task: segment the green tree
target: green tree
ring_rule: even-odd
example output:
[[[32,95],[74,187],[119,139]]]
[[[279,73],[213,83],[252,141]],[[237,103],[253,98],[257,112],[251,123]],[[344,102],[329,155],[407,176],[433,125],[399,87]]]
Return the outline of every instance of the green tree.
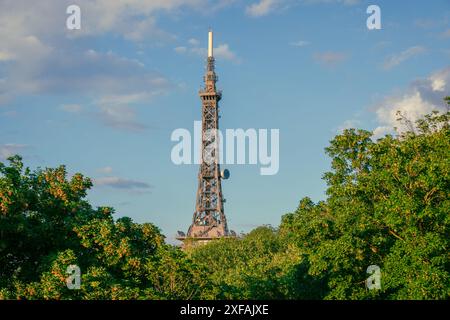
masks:
[[[196,265],[180,250],[164,243],[164,238],[157,227],[150,223],[138,224],[126,217],[115,220],[113,217],[114,209],[107,207],[92,208],[85,198],[88,190],[92,185],[91,180],[75,173],[69,180],[64,166],[31,172],[28,168],[24,168],[21,157],[16,156],[9,159],[9,165],[0,163],[0,298],[39,299],[196,299],[202,296],[203,288],[208,286],[202,276],[202,269]],[[67,267],[73,264],[79,266],[82,274],[80,290],[69,290],[66,285]]]
[[[450,166],[448,152],[450,148],[449,113],[433,112],[415,123],[414,131],[407,131],[395,137],[388,135],[376,141],[371,140],[371,131],[349,129],[334,138],[326,151],[332,158],[332,171],[323,175],[328,185],[326,201],[315,205],[308,199],[302,200],[297,211],[283,217],[280,232],[289,236],[301,249],[308,259],[308,273],[320,281],[326,280],[321,291],[325,299],[444,299],[450,297],[449,256],[449,190],[449,170]],[[366,270],[369,265],[378,265],[382,272],[382,290],[368,290],[365,286]]]
[[[138,224],[127,218],[114,219],[114,209],[107,207],[92,208],[86,199],[87,192],[92,185],[91,180],[78,173],[68,179],[65,167],[31,170],[24,167],[20,156],[11,157],[8,164],[0,163],[0,299],[448,299],[450,295],[450,214],[450,158],[450,113],[432,112],[413,124],[401,116],[399,121],[407,121],[408,131],[374,140],[371,131],[348,129],[333,139],[326,151],[332,159],[331,170],[324,175],[327,185],[327,199],[318,203],[304,197],[294,212],[283,215],[279,229],[262,226],[239,238],[223,238],[202,246],[193,247],[186,252],[166,244],[160,230],[151,223]],[[381,290],[367,290],[365,283],[369,275],[365,272],[370,264],[381,267]],[[66,285],[68,265],[79,265],[82,274],[80,290],[69,290]],[[450,106],[450,96],[446,100]]]
[[[296,266],[301,258],[297,247],[284,241],[279,236],[277,230],[267,226],[261,226],[241,238],[226,238],[214,241],[206,245],[193,248],[190,253],[195,263],[201,265],[205,268],[212,284],[212,291],[209,295],[210,298],[227,299],[290,299],[295,298],[294,293],[297,282]]]

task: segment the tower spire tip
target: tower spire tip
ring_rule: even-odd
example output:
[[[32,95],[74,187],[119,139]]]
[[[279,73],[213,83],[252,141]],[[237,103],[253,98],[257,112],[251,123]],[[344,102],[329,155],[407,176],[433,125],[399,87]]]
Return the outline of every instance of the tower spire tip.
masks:
[[[208,58],[211,57],[213,57],[213,33],[211,28],[209,28],[208,37]]]

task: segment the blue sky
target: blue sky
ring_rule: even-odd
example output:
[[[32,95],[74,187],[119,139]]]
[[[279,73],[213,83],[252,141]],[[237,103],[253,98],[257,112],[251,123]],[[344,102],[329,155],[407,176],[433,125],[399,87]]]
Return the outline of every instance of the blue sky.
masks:
[[[129,216],[138,222],[152,222],[159,226],[171,242],[177,230],[186,230],[191,221],[194,208],[198,166],[194,165],[176,166],[171,162],[170,153],[175,143],[170,140],[171,131],[178,128],[192,129],[194,120],[200,120],[200,102],[197,93],[202,83],[208,27],[214,30],[219,87],[223,89],[221,128],[275,128],[280,130],[280,170],[275,176],[260,176],[258,166],[229,164],[231,179],[224,182],[225,209],[230,227],[238,232],[248,231],[260,224],[278,225],[282,214],[294,210],[302,197],[309,196],[315,201],[323,200],[326,186],[321,177],[329,168],[330,161],[323,151],[330,141],[342,128],[355,127],[374,130],[376,137],[391,132],[395,122],[395,110],[403,110],[412,120],[433,109],[443,109],[442,97],[450,93],[450,0],[422,1],[292,0],[176,0],[76,1],[44,0],[34,5],[29,1],[1,0],[0,5],[0,162],[13,153],[20,153],[29,167],[52,167],[64,163],[70,173],[80,172],[94,179],[95,185],[88,195],[94,205],[114,206],[118,216]],[[76,4],[81,7],[82,30],[66,30],[66,6]],[[381,7],[382,30],[368,30],[366,9],[371,3]]]

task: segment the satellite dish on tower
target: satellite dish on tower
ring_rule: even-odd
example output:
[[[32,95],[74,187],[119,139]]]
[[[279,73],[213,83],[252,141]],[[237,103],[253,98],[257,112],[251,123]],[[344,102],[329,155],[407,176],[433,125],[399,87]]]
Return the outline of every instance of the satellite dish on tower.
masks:
[[[221,174],[222,179],[227,180],[225,179],[229,179],[230,175],[230,171],[227,169],[226,169],[222,171]]]

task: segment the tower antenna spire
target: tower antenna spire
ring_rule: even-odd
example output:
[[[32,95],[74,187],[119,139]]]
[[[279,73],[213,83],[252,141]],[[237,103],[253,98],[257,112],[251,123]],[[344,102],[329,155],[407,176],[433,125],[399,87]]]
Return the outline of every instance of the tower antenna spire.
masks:
[[[208,37],[208,58],[213,57],[213,32],[211,28],[209,28]]]

